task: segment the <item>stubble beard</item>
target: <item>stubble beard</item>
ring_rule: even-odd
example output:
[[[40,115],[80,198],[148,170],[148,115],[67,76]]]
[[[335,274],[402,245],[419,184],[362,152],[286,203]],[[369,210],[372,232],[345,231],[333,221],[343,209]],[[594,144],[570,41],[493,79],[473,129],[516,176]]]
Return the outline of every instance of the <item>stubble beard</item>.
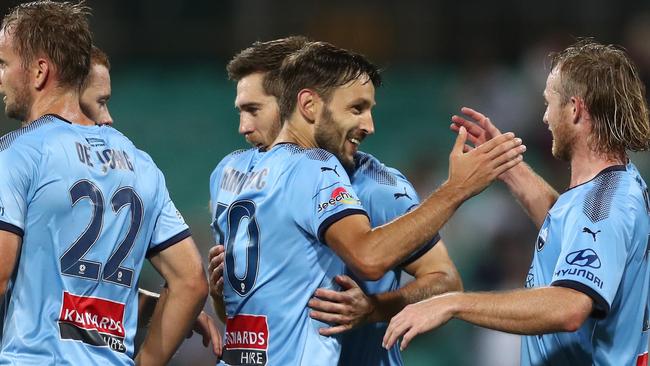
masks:
[[[335,126],[338,126],[331,112],[327,106],[325,106],[321,115],[321,121],[317,126],[315,130],[315,139],[317,146],[331,153],[336,156],[343,166],[346,169],[350,170],[354,168],[354,161],[345,156],[345,154],[343,150],[346,139],[340,144],[341,135]]]

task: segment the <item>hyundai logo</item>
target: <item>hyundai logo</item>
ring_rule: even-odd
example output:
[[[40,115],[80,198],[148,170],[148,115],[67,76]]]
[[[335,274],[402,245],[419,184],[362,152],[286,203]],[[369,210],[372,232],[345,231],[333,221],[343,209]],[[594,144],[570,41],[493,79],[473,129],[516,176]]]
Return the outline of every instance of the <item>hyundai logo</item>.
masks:
[[[577,251],[571,253],[566,256],[566,261],[568,264],[582,267],[601,268],[601,262],[597,254],[591,249],[585,249]]]

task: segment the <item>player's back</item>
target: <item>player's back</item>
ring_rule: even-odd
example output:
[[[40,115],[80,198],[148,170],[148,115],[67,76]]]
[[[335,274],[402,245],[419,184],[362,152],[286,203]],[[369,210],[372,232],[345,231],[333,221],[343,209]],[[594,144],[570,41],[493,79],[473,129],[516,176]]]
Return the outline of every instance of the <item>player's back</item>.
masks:
[[[223,160],[212,174],[210,191],[215,223],[216,241],[226,244],[226,254],[224,276],[224,294],[227,317],[224,362],[231,365],[332,365],[338,358],[340,349],[338,338],[319,336],[318,329],[326,325],[309,318],[307,304],[317,287],[336,288],[333,277],[344,272],[343,262],[320,240],[324,230],[335,220],[345,215],[363,213],[351,188],[346,173],[328,170],[341,163],[330,154],[321,149],[304,149],[292,144],[280,144],[264,154],[253,149],[232,154]]]
[[[93,364],[133,364],[133,339],[137,325],[137,281],[145,256],[176,242],[172,236],[190,235],[184,223],[161,216],[162,208],[171,205],[162,175],[149,156],[135,148],[129,140],[111,127],[73,125],[56,116],[47,115],[27,126],[0,139],[0,166],[11,166],[11,177],[0,184],[1,205],[0,214],[2,229],[23,235],[19,260],[5,299],[6,311],[0,364],[42,365]]]

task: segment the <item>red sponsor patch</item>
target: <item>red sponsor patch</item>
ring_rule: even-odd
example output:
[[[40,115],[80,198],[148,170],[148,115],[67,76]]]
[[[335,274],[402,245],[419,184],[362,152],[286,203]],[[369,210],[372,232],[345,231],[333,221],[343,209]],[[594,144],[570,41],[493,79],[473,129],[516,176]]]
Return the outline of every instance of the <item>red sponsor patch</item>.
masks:
[[[268,348],[269,334],[266,316],[246,315],[239,315],[227,319],[226,324],[226,336],[225,349],[250,349],[265,350]]]
[[[124,323],[123,322],[125,305],[121,303],[99,298],[78,296],[65,292],[64,293],[59,322],[71,324],[79,328],[86,330],[96,330],[97,332],[123,338],[125,337]]]
[[[638,356],[637,359],[636,366],[647,366],[648,364],[648,352]]]

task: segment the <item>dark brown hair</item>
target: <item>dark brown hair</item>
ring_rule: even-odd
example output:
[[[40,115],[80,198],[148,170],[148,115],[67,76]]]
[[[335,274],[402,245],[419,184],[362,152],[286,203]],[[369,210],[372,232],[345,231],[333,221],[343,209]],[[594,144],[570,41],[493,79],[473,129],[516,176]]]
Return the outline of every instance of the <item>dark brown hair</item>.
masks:
[[[230,79],[234,81],[238,81],[247,76],[253,73],[260,72],[267,73],[264,78],[263,86],[266,94],[277,96],[277,74],[285,58],[300,49],[310,41],[304,36],[291,36],[289,37],[263,42],[256,42],[251,46],[239,52],[228,64],[226,68]]]
[[[279,101],[280,112],[282,121],[286,121],[296,107],[297,95],[302,89],[313,89],[323,100],[328,101],[334,89],[364,76],[368,76],[368,82],[372,82],[375,87],[379,87],[381,83],[381,76],[377,67],[360,54],[345,50],[325,42],[311,42],[287,58],[280,69],[279,78],[281,86]]]
[[[593,150],[610,157],[624,158],[627,150],[636,151],[648,150],[650,146],[650,125],[644,85],[640,79],[636,67],[622,48],[614,45],[604,45],[589,39],[583,39],[561,52],[552,55],[552,68],[560,72],[560,89],[561,102],[566,105],[572,97],[578,97],[584,100],[587,109],[593,120],[593,129],[589,139]]]
[[[46,56],[53,64],[59,76],[59,82],[63,85],[79,88],[82,84],[89,70],[92,38],[88,23],[89,8],[85,6],[83,2],[74,3],[68,2],[36,1],[18,5],[9,11],[2,21],[2,29],[13,37],[17,53],[20,57],[25,68],[37,57],[41,55]]]

